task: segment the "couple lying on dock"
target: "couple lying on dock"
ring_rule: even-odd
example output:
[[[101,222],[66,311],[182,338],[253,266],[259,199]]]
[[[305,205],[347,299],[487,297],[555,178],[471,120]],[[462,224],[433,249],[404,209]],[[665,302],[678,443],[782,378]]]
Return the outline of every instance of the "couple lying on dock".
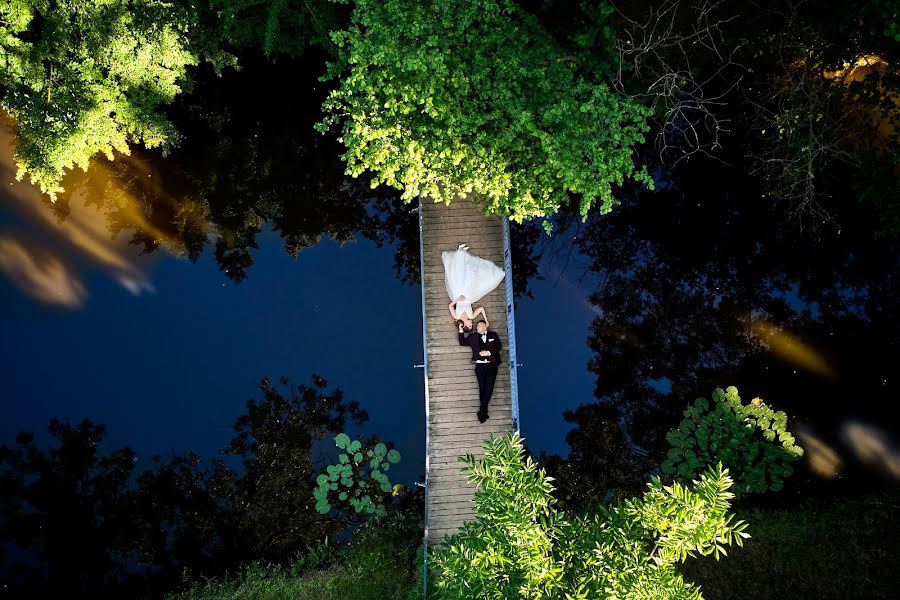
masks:
[[[489,329],[489,323],[484,306],[474,309],[473,304],[495,289],[504,278],[505,272],[491,261],[469,254],[467,245],[461,244],[457,250],[441,252],[445,273],[445,283],[450,300],[449,311],[458,329],[460,345],[471,347],[471,361],[475,366],[475,374],[478,382],[480,406],[477,415],[479,422],[484,423],[489,417],[487,410],[501,361],[501,342],[499,336]],[[483,318],[474,325],[476,333],[472,334],[473,323],[478,316]]]

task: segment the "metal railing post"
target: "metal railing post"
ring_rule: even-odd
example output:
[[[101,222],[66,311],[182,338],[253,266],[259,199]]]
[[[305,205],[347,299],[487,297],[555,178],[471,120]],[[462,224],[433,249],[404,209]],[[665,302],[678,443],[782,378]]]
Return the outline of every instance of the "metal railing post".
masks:
[[[514,295],[512,273],[512,262],[509,223],[508,219],[505,215],[502,219],[502,236],[505,274],[507,313],[508,351],[509,357],[511,402],[513,429],[517,434],[520,428],[519,423],[519,412],[518,395],[517,372],[518,368],[515,327],[514,300]]]

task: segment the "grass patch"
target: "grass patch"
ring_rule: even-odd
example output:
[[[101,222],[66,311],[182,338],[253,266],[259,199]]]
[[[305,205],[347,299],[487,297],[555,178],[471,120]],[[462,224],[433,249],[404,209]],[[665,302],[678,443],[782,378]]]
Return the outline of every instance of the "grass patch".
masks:
[[[234,576],[194,582],[184,591],[167,595],[166,600],[343,600],[350,598],[360,600],[414,600],[421,597],[420,571],[422,534],[419,515],[413,511],[404,513],[391,513],[380,519],[372,520],[357,531],[349,546],[322,546],[304,554],[288,565],[266,565],[255,563],[247,566]]]
[[[739,511],[739,517],[749,522],[748,532],[752,535],[743,549],[733,548],[719,562],[706,558],[689,560],[683,567],[686,578],[699,584],[707,600],[745,600],[749,598],[834,599],[868,599],[895,598],[900,580],[900,529],[897,524],[900,511],[900,496],[894,493],[853,499],[817,500],[789,510],[757,510]]]

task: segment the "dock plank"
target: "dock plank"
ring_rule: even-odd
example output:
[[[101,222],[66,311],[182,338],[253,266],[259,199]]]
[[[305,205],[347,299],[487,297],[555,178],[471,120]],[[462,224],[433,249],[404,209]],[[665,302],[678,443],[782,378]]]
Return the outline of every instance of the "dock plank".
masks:
[[[490,419],[482,425],[476,418],[479,403],[477,383],[469,349],[458,344],[458,334],[448,310],[449,299],[445,288],[442,252],[456,250],[459,244],[466,243],[471,253],[504,267],[503,220],[497,216],[486,217],[478,206],[466,199],[456,200],[448,206],[423,199],[420,205],[423,297],[424,311],[427,400],[426,523],[430,545],[439,543],[445,534],[453,534],[474,515],[472,502],[475,486],[467,483],[457,457],[464,454],[483,455],[483,442],[491,435],[503,435],[513,429],[513,410],[507,336],[508,327],[505,281],[475,305],[484,306],[491,321],[491,330],[500,336],[503,345],[502,362],[489,408]]]

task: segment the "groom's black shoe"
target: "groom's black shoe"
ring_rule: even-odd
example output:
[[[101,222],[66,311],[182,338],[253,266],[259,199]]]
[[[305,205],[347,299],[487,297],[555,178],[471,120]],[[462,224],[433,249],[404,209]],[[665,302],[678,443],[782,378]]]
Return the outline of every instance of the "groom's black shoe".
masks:
[[[478,419],[480,423],[484,423],[488,418],[488,414],[485,412],[479,411],[477,414]]]

